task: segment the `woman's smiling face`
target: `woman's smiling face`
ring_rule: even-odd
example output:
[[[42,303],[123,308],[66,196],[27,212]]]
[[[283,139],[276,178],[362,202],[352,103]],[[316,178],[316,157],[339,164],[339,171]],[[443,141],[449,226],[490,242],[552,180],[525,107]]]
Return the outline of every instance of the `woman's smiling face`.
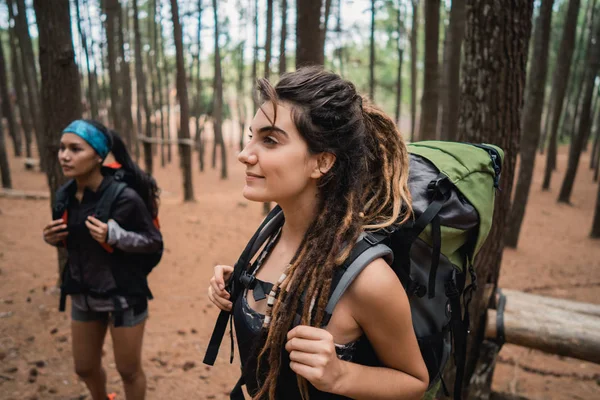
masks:
[[[306,142],[297,129],[292,119],[292,108],[288,103],[277,104],[276,120],[272,102],[266,102],[258,110],[250,126],[250,140],[239,155],[238,160],[246,165],[246,183],[242,193],[248,200],[266,202],[273,201],[279,203],[288,199],[296,198],[308,189],[314,187],[320,174],[318,172],[318,155],[310,153]]]

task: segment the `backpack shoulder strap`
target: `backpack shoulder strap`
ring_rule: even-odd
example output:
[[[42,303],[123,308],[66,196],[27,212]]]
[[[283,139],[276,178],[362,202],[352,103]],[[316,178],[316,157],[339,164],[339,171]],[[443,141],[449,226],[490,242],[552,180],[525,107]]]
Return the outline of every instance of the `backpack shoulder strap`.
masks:
[[[230,300],[233,304],[242,291],[243,285],[239,280],[243,273],[246,269],[250,261],[262,245],[277,229],[282,223],[284,218],[283,213],[280,207],[276,206],[266,217],[248,243],[235,265],[233,274],[229,281],[227,289],[231,296]],[[221,311],[215,324],[203,361],[204,364],[210,365],[214,365],[228,322],[232,315],[229,311]],[[233,362],[233,346],[230,361]]]
[[[96,206],[95,211],[95,217],[101,221],[105,223],[108,221],[113,206],[115,202],[120,195],[127,186],[127,184],[120,181],[115,180],[107,186],[102,194]]]
[[[72,191],[75,187],[75,181],[72,179],[63,184],[55,193],[54,203],[52,207],[52,219],[54,220],[62,218],[63,214],[67,211],[68,205],[68,201]]]
[[[388,237],[382,234],[376,234],[365,232],[360,238],[338,275],[334,277],[332,284],[332,293],[325,309],[325,315],[323,321],[323,327],[327,325],[333,313],[335,307],[347,289],[365,267],[378,258],[387,258],[390,264],[393,259],[393,253],[391,249],[382,242]]]

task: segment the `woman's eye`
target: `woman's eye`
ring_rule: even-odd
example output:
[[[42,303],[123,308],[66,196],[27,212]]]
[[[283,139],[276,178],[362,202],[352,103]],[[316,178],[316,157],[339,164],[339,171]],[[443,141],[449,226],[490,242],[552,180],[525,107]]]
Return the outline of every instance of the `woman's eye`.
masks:
[[[278,142],[270,136],[266,136],[263,140],[265,144],[274,145],[274,144],[278,144]]]

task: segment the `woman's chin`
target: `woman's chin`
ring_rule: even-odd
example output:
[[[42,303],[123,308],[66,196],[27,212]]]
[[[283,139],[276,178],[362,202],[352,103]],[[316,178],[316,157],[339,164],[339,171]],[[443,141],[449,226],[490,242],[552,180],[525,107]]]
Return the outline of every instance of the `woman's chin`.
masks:
[[[247,186],[245,186],[241,194],[245,197],[244,198],[250,201],[259,202],[267,202],[272,201],[272,199]]]

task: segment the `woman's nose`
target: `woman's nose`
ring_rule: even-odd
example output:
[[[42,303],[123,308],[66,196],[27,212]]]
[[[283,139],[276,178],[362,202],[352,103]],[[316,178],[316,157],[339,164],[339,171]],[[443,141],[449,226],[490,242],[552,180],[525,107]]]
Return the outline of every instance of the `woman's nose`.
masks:
[[[250,144],[247,144],[244,148],[238,155],[238,161],[239,161],[244,164],[249,164],[253,165],[256,164],[257,160],[257,155],[252,152],[250,148]]]

